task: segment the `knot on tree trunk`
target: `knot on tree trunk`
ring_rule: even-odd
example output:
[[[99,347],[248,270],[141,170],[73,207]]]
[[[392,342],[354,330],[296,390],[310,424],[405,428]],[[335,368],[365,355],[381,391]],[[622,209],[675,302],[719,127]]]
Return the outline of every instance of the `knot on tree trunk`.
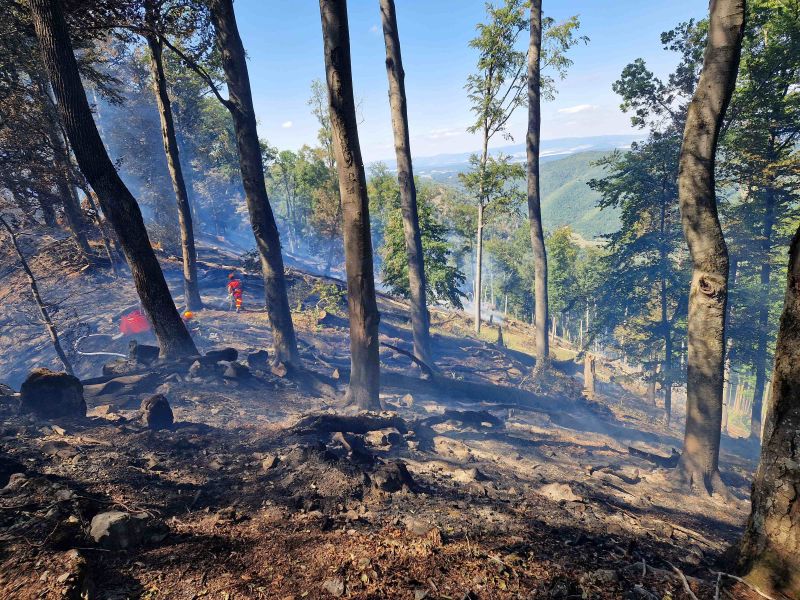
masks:
[[[716,275],[705,274],[707,275],[701,275],[698,280],[698,288],[704,296],[715,299],[720,297],[723,295],[726,288],[726,283],[724,278]]]

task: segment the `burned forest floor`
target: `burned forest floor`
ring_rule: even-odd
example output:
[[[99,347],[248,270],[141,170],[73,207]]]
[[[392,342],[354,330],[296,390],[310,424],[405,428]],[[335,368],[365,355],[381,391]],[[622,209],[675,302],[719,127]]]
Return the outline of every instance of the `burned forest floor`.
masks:
[[[563,344],[551,369],[533,378],[534,359],[522,350],[533,332],[525,323],[503,322],[505,347],[494,342],[494,325],[483,339],[475,337],[464,313],[432,310],[436,378],[429,377],[410,361],[411,337],[406,303],[381,295],[382,412],[364,415],[343,402],[349,366],[348,333],[342,282],[290,269],[289,290],[305,371],[290,371],[270,364],[271,339],[259,276],[244,275],[245,311],[230,312],[224,293],[228,273],[240,264],[234,253],[205,243],[200,247],[201,293],[207,308],[194,317],[193,334],[202,352],[230,348],[211,360],[164,363],[135,352],[129,359],[96,353],[128,355],[130,338],[117,339],[119,316],[137,305],[131,281],[123,274],[115,280],[104,268],[83,269],[80,263],[32,261],[34,272],[51,274],[42,280],[45,295],[60,302],[56,316],[72,334],[84,355],[72,352],[88,409],[87,418],[47,418],[18,413],[19,385],[29,370],[40,365],[56,369],[46,338],[19,305],[26,292],[22,278],[5,283],[0,306],[0,374],[0,382],[11,385],[0,396],[0,598],[359,599],[629,598],[633,599],[758,598],[756,594],[727,576],[718,581],[728,548],[738,540],[749,511],[749,489],[758,449],[743,440],[724,438],[721,464],[730,499],[687,492],[672,481],[673,448],[681,448],[683,419],[680,401],[671,427],[664,426],[661,408],[649,404],[633,387],[610,382],[623,379],[617,363],[600,358],[597,394],[587,399],[582,392],[582,371]],[[173,426],[155,431],[141,419],[141,402],[157,393],[165,396],[175,417]],[[176,299],[181,297],[179,262],[161,257]],[[141,335],[138,344],[154,343]]]

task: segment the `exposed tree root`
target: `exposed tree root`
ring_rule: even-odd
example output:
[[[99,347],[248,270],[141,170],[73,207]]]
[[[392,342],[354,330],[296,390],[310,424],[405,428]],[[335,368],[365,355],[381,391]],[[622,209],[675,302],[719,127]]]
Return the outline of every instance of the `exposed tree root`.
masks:
[[[409,429],[405,420],[395,415],[382,415],[375,413],[364,413],[356,416],[347,416],[331,414],[310,414],[300,419],[290,430],[294,433],[338,433],[336,432],[362,434],[381,429],[394,427],[401,433],[407,433]]]
[[[710,496],[718,495],[727,502],[733,499],[733,497],[722,479],[718,469],[711,474],[693,464],[683,456],[676,467],[674,475],[674,479],[679,486],[689,490],[698,492],[703,491]]]
[[[675,468],[679,463],[681,455],[676,449],[672,448],[672,453],[670,457],[665,457],[629,446],[628,449],[629,454],[649,461],[664,468]]]

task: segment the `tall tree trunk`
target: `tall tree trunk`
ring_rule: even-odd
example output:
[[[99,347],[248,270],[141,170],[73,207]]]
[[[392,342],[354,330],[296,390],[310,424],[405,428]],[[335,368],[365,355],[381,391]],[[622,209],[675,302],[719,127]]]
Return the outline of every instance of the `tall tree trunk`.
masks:
[[[91,262],[92,252],[86,234],[86,223],[80,208],[79,202],[70,183],[71,164],[67,145],[60,134],[61,127],[58,121],[57,111],[52,92],[45,79],[43,74],[36,74],[36,84],[42,99],[46,107],[46,114],[50,125],[47,129],[47,136],[54,155],[54,161],[61,173],[57,180],[57,188],[59,197],[64,208],[64,213],[69,230],[81,253],[87,260]]]
[[[37,196],[37,201],[42,213],[42,218],[46,227],[56,227],[57,223],[54,206],[49,197]]]
[[[528,212],[534,261],[536,327],[535,332],[535,354],[537,362],[536,367],[540,368],[549,359],[548,314],[547,261],[541,212],[540,181],[539,164],[541,117],[541,96],[540,92],[541,76],[540,68],[542,35],[542,0],[532,0],[531,7],[530,44],[528,54],[528,117],[527,146],[527,192]]]
[[[59,0],[30,0],[29,4],[43,59],[57,100],[59,113],[77,161],[85,177],[96,192],[103,211],[114,228],[130,265],[135,285],[143,306],[152,323],[163,357],[173,357],[188,354],[196,354],[197,350],[176,308],[147,234],[139,206],[120,178],[104,147],[94,122],[81,80],[66,24]]]
[[[474,302],[475,322],[474,327],[476,333],[480,333],[481,327],[482,276],[483,235],[484,223],[484,209],[482,197],[479,201],[478,210],[476,242],[475,289]]]
[[[662,385],[664,390],[664,409],[665,422],[668,427],[671,421],[672,387],[672,374],[671,370],[672,356],[672,325],[668,317],[668,301],[667,262],[669,260],[667,243],[667,204],[669,200],[666,196],[666,185],[662,185],[662,189],[660,213],[660,243],[659,247],[661,267],[660,282],[661,323],[665,346],[664,359],[662,371],[663,379]]]
[[[64,215],[66,219],[68,228],[81,253],[88,261],[92,262],[92,252],[86,236],[86,224],[77,197],[74,192],[69,181],[69,163],[60,165],[62,173],[57,177],[57,184],[58,194],[61,200],[64,210]]]
[[[247,206],[260,258],[265,287],[266,307],[272,327],[276,360],[295,366],[301,366],[288,298],[279,234],[267,193],[262,159],[245,52],[238,30],[232,0],[212,0],[210,4],[217,45],[220,52],[230,98],[225,104],[232,115],[240,161],[240,167]]]
[[[145,36],[150,50],[150,63],[154,92],[160,117],[162,138],[168,168],[176,199],[182,250],[184,296],[186,308],[191,311],[199,310],[203,306],[198,287],[197,262],[191,209],[180,160],[179,151],[163,63],[163,46],[155,32],[158,25],[153,0],[147,0],[145,4],[146,8],[146,21],[150,32]]]
[[[711,0],[708,40],[705,51],[703,69],[693,98],[689,106],[680,156],[678,187],[683,228],[693,264],[688,311],[687,411],[683,452],[677,468],[679,477],[688,486],[704,486],[710,492],[727,493],[718,471],[722,402],[725,316],[727,297],[728,252],[718,218],[715,193],[715,155],[720,127],[734,88],[739,62],[744,22],[745,0]]]
[[[3,217],[0,215],[0,223],[9,235],[14,249],[20,261],[22,267],[28,279],[31,292],[38,309],[44,325],[54,349],[66,372],[71,375],[75,375],[72,366],[61,345],[58,334],[40,294],[36,280],[18,243],[15,233]]]
[[[732,409],[730,398],[730,394],[732,389],[731,378],[731,356],[733,344],[733,339],[729,333],[726,337],[726,342],[725,359],[723,373],[723,394],[722,401],[723,411],[721,429],[721,433],[728,434],[728,422]],[[730,263],[729,288],[735,289],[736,282],[738,271],[738,258],[733,258]],[[732,307],[731,303],[727,303],[726,310],[726,324],[730,321],[731,311]]]
[[[738,569],[748,580],[770,594],[782,593],[789,598],[800,598],[800,477],[800,359],[800,228],[791,242],[785,298],[776,345],[772,390],[764,426],[760,463],[753,484],[751,497],[752,509],[741,544]]]
[[[762,252],[762,262],[760,272],[759,305],[756,330],[758,333],[756,353],[754,361],[755,379],[754,396],[752,407],[749,438],[755,439],[761,436],[761,415],[766,376],[767,348],[767,340],[769,328],[769,292],[771,273],[770,253],[775,214],[774,198],[774,191],[769,183],[765,191],[765,207],[763,227]]]
[[[367,188],[358,135],[352,80],[349,34],[346,0],[320,0],[320,6],[330,113],[343,210],[343,225],[347,279],[351,358],[351,377],[348,392],[348,399],[363,409],[379,409],[379,315],[376,303]]]
[[[100,234],[109,264],[114,276],[118,276],[118,271],[115,258],[112,247],[112,243],[108,236],[101,219],[101,215],[99,210],[93,199],[88,187],[79,186],[78,186],[84,194],[87,202],[91,210],[94,214],[94,220]]]
[[[381,17],[386,50],[386,67],[389,84],[389,95],[400,191],[400,198],[408,266],[412,327],[415,355],[429,365],[432,365],[430,344],[429,317],[426,299],[426,282],[421,235],[419,223],[416,191],[413,173],[403,67],[394,0],[380,0]]]

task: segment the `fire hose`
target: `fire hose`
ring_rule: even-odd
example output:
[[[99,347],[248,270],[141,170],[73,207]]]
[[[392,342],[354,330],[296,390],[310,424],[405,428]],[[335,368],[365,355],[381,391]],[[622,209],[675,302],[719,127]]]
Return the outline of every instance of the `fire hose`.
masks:
[[[87,338],[96,337],[103,337],[107,338],[111,337],[112,340],[114,340],[113,336],[109,336],[108,334],[88,334],[78,338],[74,344],[74,349],[79,355],[86,356],[111,356],[125,358],[129,357],[125,354],[107,351],[87,352],[82,351],[79,347],[81,342]]]

